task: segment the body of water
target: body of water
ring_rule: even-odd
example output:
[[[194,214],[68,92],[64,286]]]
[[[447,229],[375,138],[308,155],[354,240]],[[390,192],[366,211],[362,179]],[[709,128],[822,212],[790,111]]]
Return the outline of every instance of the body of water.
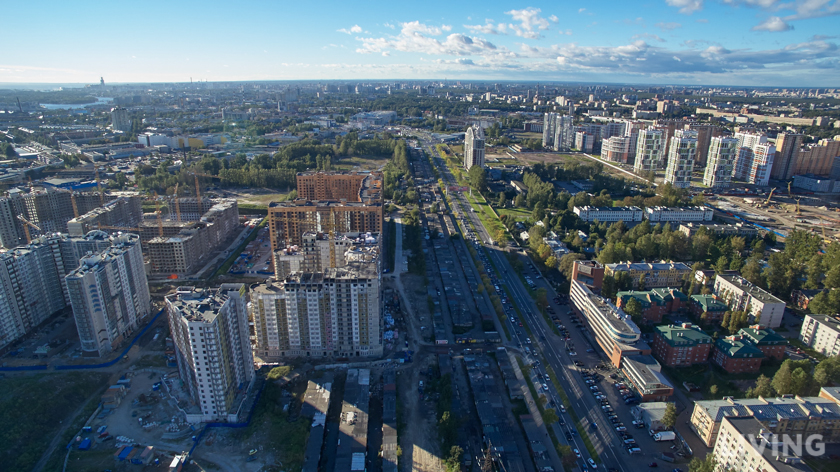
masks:
[[[97,101],[92,103],[82,104],[41,104],[41,107],[49,110],[64,109],[79,109],[95,105],[101,105],[111,103],[113,100],[113,98],[101,97],[97,97]]]

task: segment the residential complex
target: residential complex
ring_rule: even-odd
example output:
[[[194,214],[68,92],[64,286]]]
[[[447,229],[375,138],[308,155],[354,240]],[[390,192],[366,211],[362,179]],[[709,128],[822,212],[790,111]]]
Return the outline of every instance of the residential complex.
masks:
[[[561,115],[557,113],[547,113],[544,115],[543,138],[542,143],[543,147],[554,149],[556,151],[569,151],[574,145],[574,137],[573,116],[569,115]]]
[[[823,387],[818,397],[802,397],[790,395],[766,398],[748,398],[736,399],[729,397],[719,400],[703,400],[695,401],[690,421],[691,428],[709,448],[715,445],[724,418],[741,417],[755,417],[767,431],[778,434],[784,433],[795,437],[796,434],[822,434],[826,443],[840,443],[840,408],[838,404],[837,387]]]
[[[10,249],[26,243],[26,231],[22,222],[18,217],[22,217],[41,229],[28,228],[32,239],[40,234],[48,234],[56,232],[66,233],[68,222],[76,216],[87,213],[104,203],[103,197],[96,193],[81,193],[47,187],[45,188],[33,188],[28,192],[17,190],[8,191],[5,197],[0,198],[0,242],[5,248]]]
[[[758,230],[752,226],[748,226],[742,223],[730,224],[704,224],[686,223],[680,225],[678,229],[681,233],[688,237],[692,237],[701,227],[710,233],[715,235],[724,237],[729,236],[740,236],[748,238],[754,237],[758,235]]]
[[[656,207],[647,207],[645,210],[645,216],[652,224],[656,223],[675,222],[707,222],[712,221],[714,214],[714,209],[699,206],[695,207],[664,207],[658,206]]]
[[[648,291],[622,291],[617,293],[616,298],[616,306],[623,309],[631,298],[635,299],[642,305],[642,319],[645,324],[649,324],[660,323],[664,315],[677,312],[687,306],[688,297],[678,290],[671,288],[655,288]]]
[[[264,359],[277,359],[295,357],[372,357],[381,355],[383,351],[382,328],[383,319],[380,305],[380,283],[377,251],[359,250],[356,259],[343,268],[328,268],[321,272],[296,272],[283,279],[254,287],[252,309],[257,337],[256,354]]]
[[[748,342],[761,351],[766,358],[774,358],[779,361],[783,360],[788,343],[787,339],[768,328],[763,328],[758,325],[754,325],[741,329],[737,334],[744,340]]]
[[[685,277],[691,273],[691,268],[683,262],[654,262],[653,263],[641,262],[635,263],[631,262],[608,264],[605,265],[605,275],[614,277],[619,272],[623,272],[627,274],[635,289],[639,289],[639,281],[643,281],[644,289],[681,286]]]
[[[178,233],[172,236],[154,237],[145,244],[150,261],[150,272],[156,274],[176,274],[180,275],[192,273],[208,262],[207,257],[223,243],[231,238],[240,227],[239,222],[238,204],[235,199],[219,200],[202,216],[200,221],[187,224],[180,224]]]
[[[330,234],[307,232],[302,235],[302,246],[293,246],[274,252],[275,277],[279,280],[283,279],[295,272],[322,272],[329,268],[341,268],[346,266],[348,258],[352,258],[356,251],[366,247],[374,248],[381,253],[379,234],[371,233],[336,233]]]
[[[590,223],[595,221],[611,223],[612,222],[623,221],[627,223],[641,222],[643,217],[644,212],[641,208],[633,206],[627,207],[600,207],[584,206],[582,207],[574,207],[573,212],[583,220]]]
[[[620,367],[622,358],[630,355],[649,354],[651,349],[643,343],[639,342],[641,331],[628,315],[614,305],[608,300],[596,295],[585,285],[574,280],[571,283],[570,299],[572,308],[585,319],[598,344],[616,367]]]
[[[297,191],[297,198],[307,200],[326,200],[354,202],[381,201],[381,195],[383,180],[383,175],[379,172],[349,172],[345,173],[333,172],[301,172],[296,175]]]
[[[799,340],[816,351],[830,357],[840,355],[840,320],[831,315],[820,315],[808,314],[805,317],[800,330]]]
[[[692,295],[691,300],[690,309],[691,313],[701,320],[701,323],[708,324],[720,322],[723,318],[726,311],[729,311],[729,306],[721,300],[716,295],[704,295]]]
[[[708,160],[705,168],[703,182],[704,185],[713,189],[729,188],[730,184],[735,160],[738,150],[738,140],[730,137],[712,137],[710,147],[708,153]]]
[[[657,129],[646,129],[638,131],[637,144],[635,153],[634,170],[636,173],[656,171],[664,168],[663,160],[664,152],[664,142],[662,130]]]
[[[273,251],[283,249],[289,246],[302,245],[302,234],[308,232],[319,232],[323,233],[336,232],[348,233],[353,232],[370,233],[381,233],[383,222],[383,207],[381,203],[338,202],[330,201],[310,201],[299,199],[292,202],[274,202],[269,205],[268,216]]]
[[[464,147],[464,167],[468,172],[473,166],[484,167],[485,161],[485,141],[483,129],[477,125],[469,127],[466,133]]]
[[[714,348],[711,355],[711,360],[727,372],[732,374],[749,373],[757,373],[761,364],[764,359],[764,354],[750,342],[740,335],[723,337],[719,338],[715,341]]]
[[[674,135],[670,140],[668,151],[667,167],[665,173],[665,182],[670,183],[676,188],[689,188],[693,169],[697,146],[696,132],[684,130],[677,130]]]
[[[698,326],[687,323],[679,325],[658,326],[654,328],[654,339],[652,345],[653,355],[668,367],[680,367],[707,362],[712,348],[713,341],[712,337],[704,333]]]
[[[716,471],[744,471],[751,470],[767,472],[810,472],[812,469],[806,465],[800,457],[794,453],[795,448],[788,448],[783,434],[775,434],[765,429],[764,424],[755,417],[725,417],[721,423],[713,451],[717,465]],[[803,446],[800,454],[806,452]]]
[[[93,230],[123,228],[127,230],[134,230],[141,225],[143,220],[142,201],[138,195],[130,197],[119,197],[108,202],[104,205],[68,221],[67,228],[69,235],[75,237],[82,236]]]
[[[780,327],[785,308],[785,303],[776,297],[739,276],[720,274],[715,278],[714,293],[729,306],[732,311],[745,311],[751,316],[751,321],[764,327],[775,328]]]
[[[752,133],[736,133],[734,138],[738,140],[738,153],[733,170],[733,177],[739,180],[752,184],[766,186],[769,180],[771,171],[773,164],[776,148],[768,143],[766,135],[760,135]]]
[[[776,180],[788,180],[793,177],[799,154],[805,135],[797,133],[779,133],[776,139],[775,144],[776,151],[773,164],[771,169],[770,178]]]
[[[632,162],[630,148],[631,142],[631,138],[626,136],[615,136],[607,139],[602,142],[601,151],[601,158],[607,161],[628,164]]]
[[[139,235],[121,234],[113,238],[109,248],[101,252],[86,255],[80,259],[80,266],[65,277],[70,300],[83,352],[89,355],[103,355],[111,352],[139,328],[150,312],[150,295],[144,267]]]
[[[194,287],[178,287],[175,294],[166,297],[166,307],[171,336],[174,344],[180,379],[193,402],[186,410],[187,421],[193,423],[197,422],[216,421],[238,422],[245,405],[245,397],[255,378],[253,357],[249,337],[247,304],[248,300],[248,288],[243,284],[223,284],[217,289],[202,289]]]

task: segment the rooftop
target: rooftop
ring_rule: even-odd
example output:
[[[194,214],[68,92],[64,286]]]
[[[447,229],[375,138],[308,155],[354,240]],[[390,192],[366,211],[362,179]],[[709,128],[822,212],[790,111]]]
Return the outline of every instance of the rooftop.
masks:
[[[819,315],[809,314],[807,316],[815,320],[823,326],[833,330],[840,333],[840,320],[830,315]]]
[[[778,436],[767,432],[761,422],[756,417],[740,417],[736,418],[730,417],[724,421],[728,421],[737,432],[744,438],[744,442],[749,443],[748,438],[755,438],[756,442],[773,443],[783,441]],[[812,470],[798,457],[793,455],[785,456],[780,455],[778,456],[774,455],[773,447],[767,444],[767,446],[759,449],[754,445],[746,447],[752,447],[759,451],[764,458],[776,472],[803,472]],[[788,449],[779,447],[777,453]],[[764,440],[758,440],[760,435]],[[757,470],[762,469],[757,465]]]
[[[700,305],[703,311],[728,311],[729,307],[723,301],[719,299],[714,295],[692,295],[691,299]]]
[[[210,323],[214,322],[221,308],[228,300],[228,292],[241,290],[245,284],[222,284],[218,289],[204,289],[191,286],[181,286],[176,288],[176,293],[166,297],[170,304],[180,312],[181,316],[191,322],[201,322]]]
[[[764,357],[763,353],[757,348],[740,336],[735,335],[717,339],[715,345],[718,349],[731,358],[760,358]]]
[[[588,298],[595,308],[599,310],[604,315],[603,318],[609,323],[611,328],[616,332],[623,335],[634,335],[638,338],[641,332],[637,325],[632,321],[631,317],[607,300],[593,293],[583,284],[573,279],[572,284],[577,284],[583,287],[583,292]]]
[[[674,388],[670,382],[661,372],[661,365],[651,355],[635,355],[623,357],[622,361],[624,369],[633,372],[639,381],[641,380],[645,389],[670,388]]]
[[[716,422],[720,422],[724,417],[737,416],[754,416],[762,421],[770,421],[784,419],[804,418],[808,416],[817,416],[828,419],[840,420],[840,407],[836,402],[829,399],[818,397],[802,397],[790,395],[785,395],[778,397],[765,397],[736,399],[731,397],[726,397],[719,400],[700,400],[695,402],[696,406],[705,410],[710,417]]]
[[[372,207],[382,207],[382,202],[352,202],[342,201],[320,200],[313,200],[297,199],[293,201],[273,202],[269,203],[269,208],[283,208],[306,207],[316,207],[320,208],[337,207],[355,207],[359,208]]]
[[[687,323],[680,325],[657,326],[654,328],[657,334],[665,340],[670,346],[687,346],[701,344],[711,344],[712,337],[703,332],[698,326]]]
[[[758,325],[754,325],[746,328],[742,328],[738,333],[741,336],[750,340],[753,344],[760,345],[778,345],[776,344],[787,345],[787,339],[778,334],[773,330],[769,328],[762,328]]]
[[[784,302],[778,298],[751,283],[739,275],[735,275],[719,274],[716,278],[724,280],[734,285],[742,290],[753,298],[765,303],[779,304],[783,304]]]
[[[651,263],[641,262],[635,263],[630,261],[622,263],[606,264],[607,268],[613,271],[669,271],[673,270],[684,271],[689,271],[691,270],[689,266],[681,262],[655,262]]]
[[[581,207],[574,207],[574,209],[581,211],[616,211],[623,212],[636,211],[640,212],[643,210],[639,207],[634,206],[614,207],[602,207],[586,206]]]

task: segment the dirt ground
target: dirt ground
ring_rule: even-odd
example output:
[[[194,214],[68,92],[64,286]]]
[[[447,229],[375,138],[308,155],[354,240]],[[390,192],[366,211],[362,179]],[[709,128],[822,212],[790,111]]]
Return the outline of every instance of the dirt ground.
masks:
[[[417,359],[414,368],[409,368],[398,371],[397,377],[398,397],[398,406],[402,411],[401,431],[399,432],[402,455],[399,461],[401,472],[442,472],[444,468],[440,458],[439,443],[437,438],[435,408],[432,403],[424,403],[418,391],[419,381],[425,379],[420,374],[420,370],[427,370],[434,362],[434,356],[427,356],[423,360]]]

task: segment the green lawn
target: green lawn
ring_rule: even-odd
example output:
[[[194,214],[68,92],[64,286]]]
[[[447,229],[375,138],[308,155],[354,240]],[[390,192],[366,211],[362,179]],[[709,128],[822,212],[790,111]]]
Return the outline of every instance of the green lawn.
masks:
[[[523,221],[531,218],[531,213],[527,210],[519,208],[496,208],[496,212],[500,215],[507,215],[514,218],[518,221]]]

